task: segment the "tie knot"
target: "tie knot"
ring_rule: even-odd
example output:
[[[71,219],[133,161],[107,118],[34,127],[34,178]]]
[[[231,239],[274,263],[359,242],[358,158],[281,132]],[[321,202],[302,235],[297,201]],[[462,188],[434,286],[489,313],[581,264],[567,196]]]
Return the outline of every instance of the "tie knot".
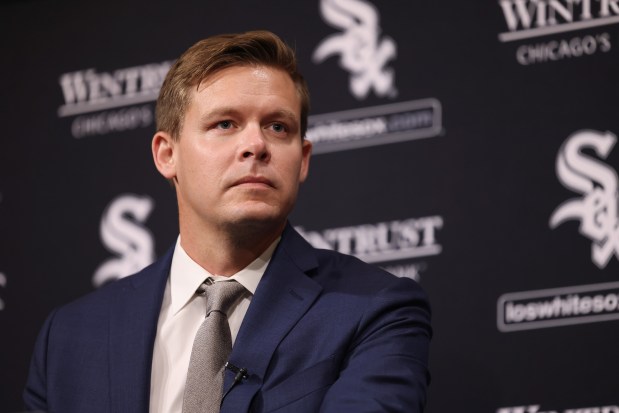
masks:
[[[234,280],[215,282],[208,278],[197,291],[199,293],[203,291],[205,293],[207,300],[207,315],[214,310],[226,314],[230,308],[241,296],[246,290],[241,284]]]

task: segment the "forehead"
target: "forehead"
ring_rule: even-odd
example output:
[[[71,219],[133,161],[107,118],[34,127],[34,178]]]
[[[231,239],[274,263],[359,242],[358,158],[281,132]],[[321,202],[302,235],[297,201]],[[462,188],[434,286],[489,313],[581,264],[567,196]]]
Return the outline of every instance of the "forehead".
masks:
[[[256,104],[285,106],[290,109],[300,113],[301,98],[296,86],[288,73],[275,67],[259,65],[242,65],[224,68],[213,73],[191,89],[190,102],[207,106],[214,106],[218,104],[250,106]]]

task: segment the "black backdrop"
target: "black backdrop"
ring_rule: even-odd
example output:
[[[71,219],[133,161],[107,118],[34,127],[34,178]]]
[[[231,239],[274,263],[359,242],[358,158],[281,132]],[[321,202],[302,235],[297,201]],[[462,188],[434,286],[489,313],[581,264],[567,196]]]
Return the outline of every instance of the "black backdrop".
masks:
[[[273,30],[295,47],[312,93],[310,138],[317,144],[309,176],[291,220],[314,244],[356,254],[399,275],[417,278],[432,298],[434,334],[431,352],[432,381],[427,412],[457,411],[511,413],[568,412],[619,413],[616,341],[619,337],[619,236],[617,186],[618,149],[613,147],[618,132],[619,6],[615,0],[506,0],[477,2],[373,0],[244,1],[119,1],[95,2],[29,0],[0,4],[0,104],[3,136],[0,151],[0,410],[19,411],[28,361],[38,329],[51,309],[96,288],[97,283],[130,273],[166,250],[178,235],[174,194],[152,165],[149,146],[153,131],[153,98],[170,62],[192,43],[211,34],[259,29]]]

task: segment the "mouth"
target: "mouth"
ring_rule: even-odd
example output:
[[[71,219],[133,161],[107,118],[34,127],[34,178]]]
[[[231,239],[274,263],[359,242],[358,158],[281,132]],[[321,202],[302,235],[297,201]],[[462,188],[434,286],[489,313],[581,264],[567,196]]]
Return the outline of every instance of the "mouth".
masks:
[[[272,182],[272,181],[262,176],[246,176],[234,182],[232,186],[241,187],[263,187],[276,188]]]

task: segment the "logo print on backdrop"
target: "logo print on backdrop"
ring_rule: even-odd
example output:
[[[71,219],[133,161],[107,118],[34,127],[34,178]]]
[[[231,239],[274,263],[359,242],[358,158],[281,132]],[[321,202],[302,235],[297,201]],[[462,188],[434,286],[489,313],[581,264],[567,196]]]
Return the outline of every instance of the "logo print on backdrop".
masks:
[[[497,327],[501,333],[590,323],[615,320],[619,320],[619,282],[612,282],[608,283],[596,284],[507,293],[500,296],[497,303]]]
[[[543,412],[538,409],[540,409],[540,405],[531,405],[527,406],[521,406],[513,407],[499,408],[496,413],[558,413],[556,412]]]
[[[0,272],[0,287],[6,287],[7,283],[7,278],[4,274]],[[4,301],[0,298],[0,311],[4,310],[5,306],[5,305]]]
[[[358,0],[322,0],[320,4],[321,14],[327,23],[342,30],[342,33],[332,34],[321,42],[314,51],[313,60],[315,64],[319,64],[332,55],[340,55],[340,66],[351,73],[349,85],[351,94],[358,100],[366,98],[372,90],[379,97],[393,98],[398,94],[394,85],[395,73],[393,68],[386,67],[387,63],[396,57],[397,46],[394,40],[385,36],[381,38],[381,29],[379,25],[379,13],[375,6],[366,1]],[[314,144],[312,153],[315,155],[364,147],[407,141],[415,139],[434,137],[442,133],[442,105],[437,99],[428,98],[370,107],[351,109],[309,116],[307,138]]]
[[[7,283],[7,279],[6,275],[1,272],[0,273],[0,287],[6,287]],[[4,310],[5,306],[5,304],[1,297],[0,299],[0,311]],[[0,203],[2,203],[2,194],[0,191]]]
[[[393,70],[385,67],[388,61],[396,57],[396,43],[389,37],[379,38],[381,30],[379,24],[379,16],[376,8],[367,1],[357,0],[321,0],[320,7],[323,18],[334,27],[341,29],[344,33],[331,35],[320,44],[316,49],[313,56],[313,61],[318,64],[333,55],[337,54],[341,55],[339,62],[341,67],[351,73],[350,84],[350,92],[358,99],[365,99],[372,88],[379,97],[394,96],[398,93],[394,86],[394,80],[395,74]]]
[[[557,175],[562,184],[567,188],[582,195],[582,198],[569,200],[560,205],[553,213],[550,220],[550,228],[554,229],[559,225],[568,220],[580,220],[579,233],[592,240],[592,262],[603,270],[613,255],[619,258],[619,217],[618,213],[619,195],[617,190],[618,178],[616,171],[603,162],[584,154],[583,150],[588,149],[592,150],[602,159],[606,159],[614,146],[617,139],[615,135],[609,132],[604,133],[590,130],[578,132],[569,137],[561,148],[557,157],[556,166]]]
[[[558,413],[561,411],[564,413],[619,413],[619,406],[615,405],[602,406],[579,408],[571,408],[560,410],[540,410],[541,405],[535,404],[537,405],[530,405],[499,408],[496,413]]]
[[[410,260],[441,254],[442,248],[436,238],[436,232],[443,227],[443,218],[439,216],[422,217],[372,224],[327,229],[319,231],[307,231],[302,227],[296,227],[302,236],[316,248],[330,249],[355,256],[364,261],[370,263],[380,264],[388,271],[398,276],[411,278],[419,280],[419,272],[426,269],[424,263],[410,263]],[[385,266],[395,262],[406,262],[403,264]]]
[[[616,0],[553,0],[549,1],[541,0],[499,0],[499,4],[502,10],[509,31],[499,34],[499,40],[505,42],[595,27],[619,23],[619,5]]]
[[[619,23],[619,6],[616,0],[499,0],[498,4],[502,11],[508,30],[498,35],[500,42],[510,42],[582,30]],[[606,32],[591,34],[562,39],[538,42],[534,44],[526,44],[519,46],[516,52],[516,59],[522,65],[526,65],[579,57],[591,55],[599,51],[608,52],[612,47],[610,34]]]
[[[73,119],[71,130],[74,139],[97,135],[102,135],[150,126],[153,122],[154,116],[151,105],[133,106],[156,100],[161,85],[172,63],[170,60],[164,62],[119,69],[109,72],[98,72],[93,68],[61,74],[59,80],[65,103],[58,108],[58,114],[59,118],[78,116]]]
[[[108,259],[96,271],[93,277],[93,284],[98,287],[109,281],[127,276],[136,272],[153,262],[155,257],[153,235],[142,225],[148,217],[154,206],[154,201],[147,196],[140,196],[132,194],[125,194],[119,196],[110,203],[103,214],[100,226],[100,235],[103,243],[109,251],[116,253],[117,257]]]
[[[609,132],[602,132],[591,130],[581,130],[568,137],[559,150],[556,162],[556,171],[559,181],[567,188],[581,195],[581,197],[567,200],[556,208],[549,220],[551,230],[569,220],[580,220],[579,233],[593,241],[591,255],[593,263],[601,269],[605,268],[614,254],[619,259],[618,175],[615,170],[603,161],[607,159],[617,140],[616,136]],[[505,293],[497,300],[497,329],[502,332],[509,332],[619,320],[619,282],[604,283]]]

